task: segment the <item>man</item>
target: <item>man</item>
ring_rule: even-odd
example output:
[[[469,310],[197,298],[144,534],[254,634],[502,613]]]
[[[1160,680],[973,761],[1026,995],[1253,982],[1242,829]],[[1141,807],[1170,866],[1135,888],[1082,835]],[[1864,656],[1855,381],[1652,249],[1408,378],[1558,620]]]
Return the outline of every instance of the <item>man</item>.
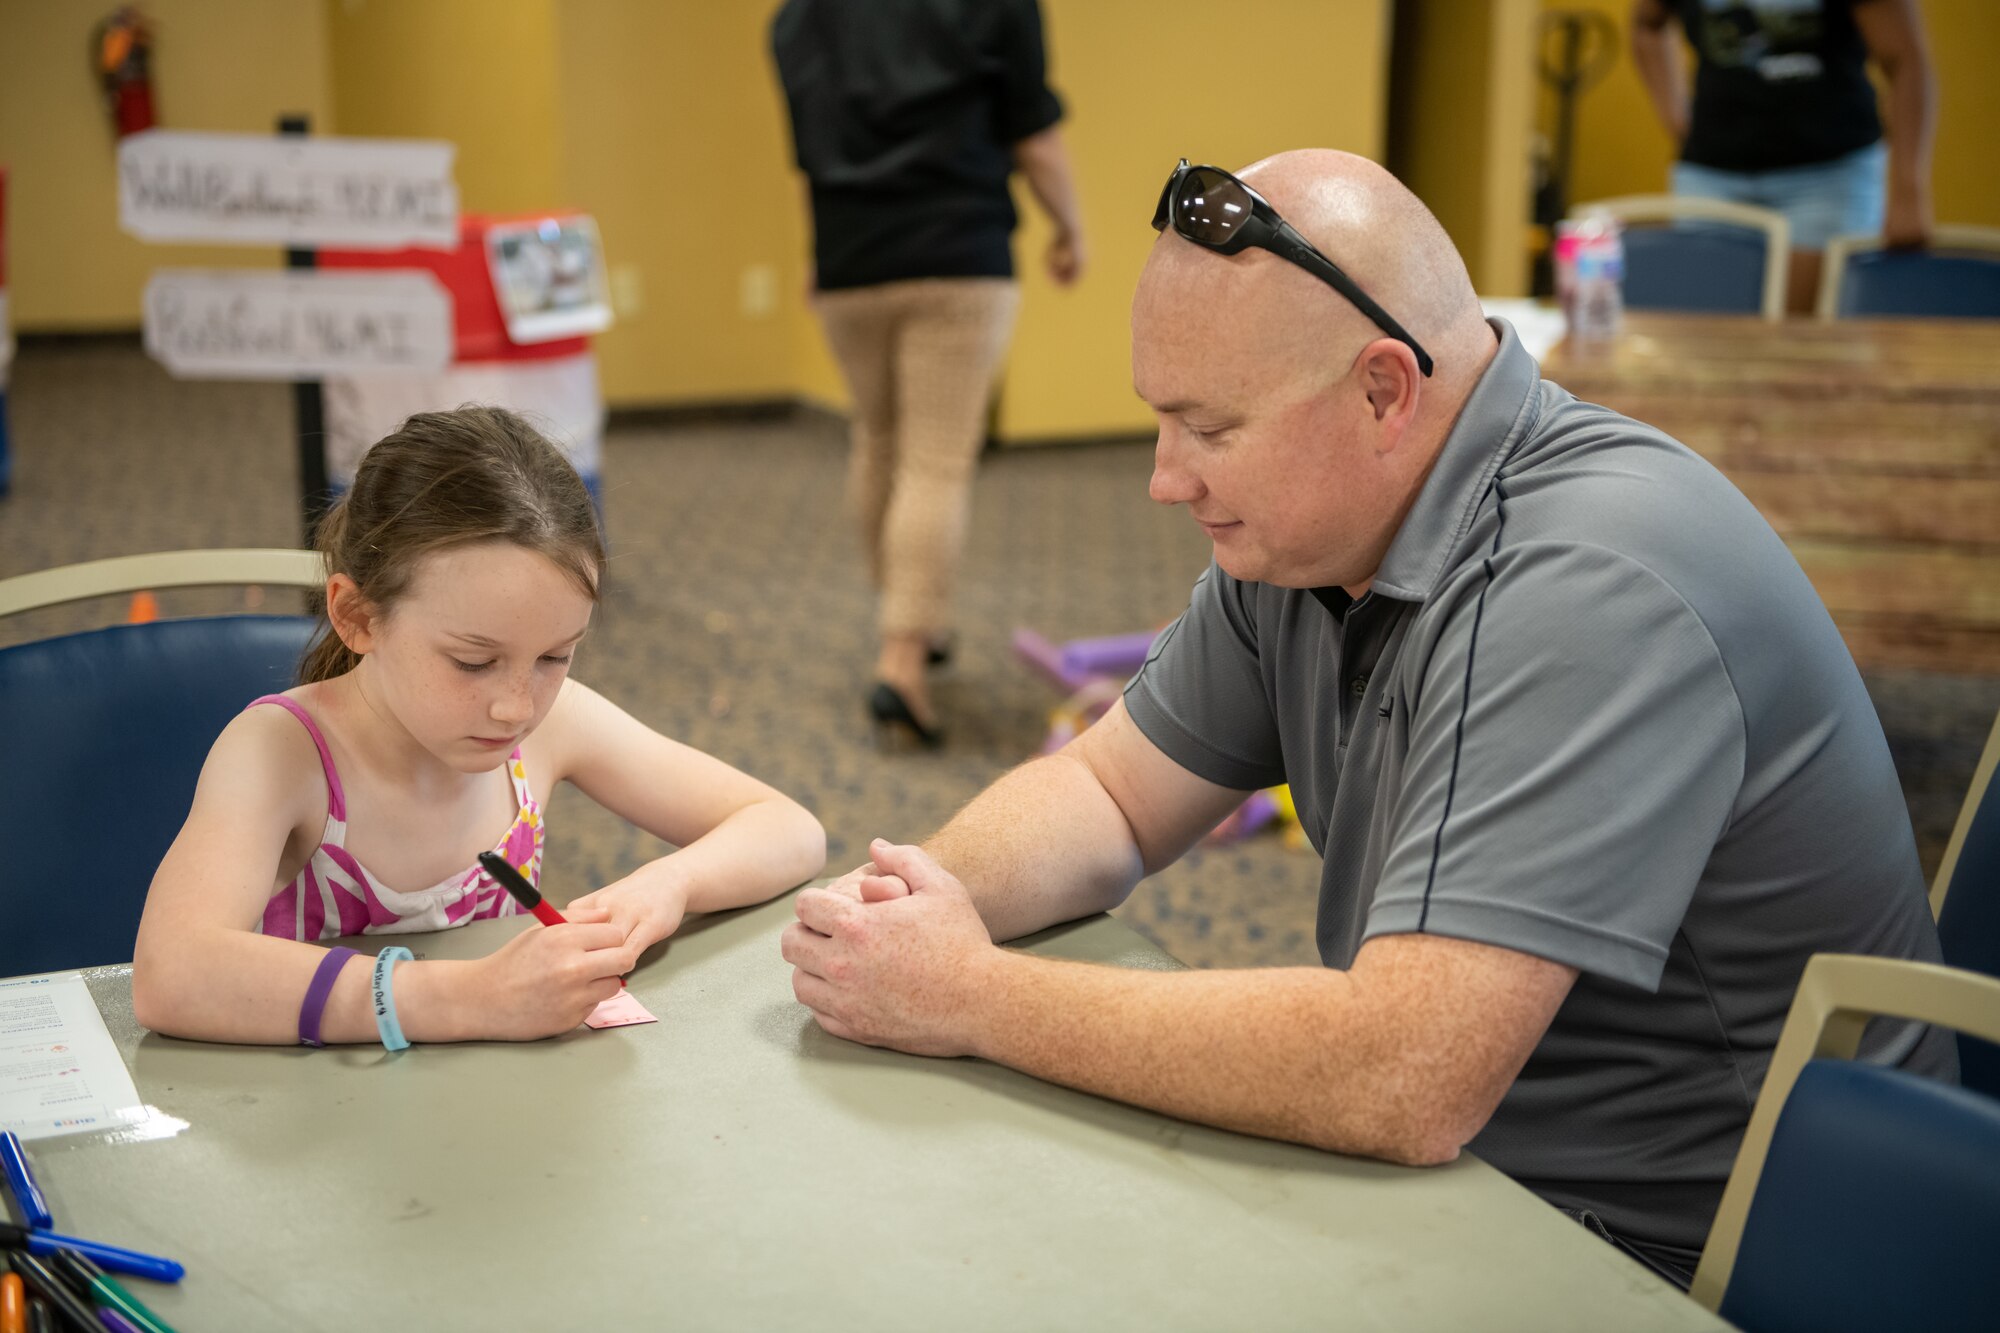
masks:
[[[1114,710],[1064,750],[1002,777],[920,850],[875,842],[871,861],[829,889],[802,892],[783,944],[798,997],[833,1035],[925,1054],[983,1056],[1053,1081],[1227,1128],[1412,1164],[1446,1162],[1466,1146],[1684,1285],[1695,1262],[1805,958],[1820,949],[1937,959],[1912,837],[1880,726],[1839,635],[1788,551],[1742,496],[1684,446],[1547,383],[1507,326],[1485,322],[1461,261],[1433,216],[1384,170],[1346,153],[1281,154],[1237,179],[1185,164],[1170,182],[1133,310],[1134,382],[1160,422],[1152,498],[1186,506],[1214,543],[1214,564]],[[1251,789],[1289,780],[1307,833],[1324,857],[1317,935],[1324,968],[1145,973],[1043,960],[993,944],[1120,903],[1140,877],[1176,859]],[[1907,1027],[1873,1035],[1871,1054],[1949,1078],[1956,1067],[1947,1035]]]
[[[1937,95],[1916,0],[1633,0],[1631,42],[1635,63],[1662,124],[1680,150],[1673,172],[1673,193],[1758,205],[1783,212],[1792,228],[1788,307],[1795,313],[1810,312],[1816,299],[1823,249],[1834,235],[1880,235],[1891,248],[1922,247],[1931,234],[1930,165]],[[1681,47],[1669,25],[1677,18],[1700,59],[1691,103]],[[1871,59],[1882,69],[1887,91],[1889,135],[1885,146],[1876,93],[1865,66]]]

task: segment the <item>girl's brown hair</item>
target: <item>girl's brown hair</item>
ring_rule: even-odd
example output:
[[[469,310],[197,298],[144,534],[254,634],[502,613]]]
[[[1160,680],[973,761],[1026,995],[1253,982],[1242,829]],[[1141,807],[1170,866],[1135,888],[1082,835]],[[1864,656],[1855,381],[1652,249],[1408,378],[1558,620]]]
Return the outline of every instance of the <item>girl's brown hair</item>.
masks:
[[[553,444],[515,413],[497,407],[467,406],[450,411],[416,414],[371,448],[360,463],[352,488],[321,521],[316,540],[330,575],[347,574],[373,608],[386,611],[404,594],[421,557],[444,548],[480,541],[501,540],[541,554],[562,569],[595,602],[606,558],[591,499],[579,475]],[[353,669],[361,659],[335,634],[322,609],[320,627],[300,666],[300,684],[325,681]]]

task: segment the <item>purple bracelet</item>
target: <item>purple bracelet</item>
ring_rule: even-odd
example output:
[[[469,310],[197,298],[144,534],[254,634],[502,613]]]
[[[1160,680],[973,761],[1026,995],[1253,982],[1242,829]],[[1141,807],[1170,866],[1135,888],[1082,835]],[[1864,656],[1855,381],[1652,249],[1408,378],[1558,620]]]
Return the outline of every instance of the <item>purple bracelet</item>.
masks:
[[[320,1038],[320,1027],[323,1011],[339,974],[347,960],[359,956],[356,951],[343,947],[334,947],[328,951],[316,970],[304,998],[299,1012],[298,1031],[301,1044],[317,1048],[325,1045]]]

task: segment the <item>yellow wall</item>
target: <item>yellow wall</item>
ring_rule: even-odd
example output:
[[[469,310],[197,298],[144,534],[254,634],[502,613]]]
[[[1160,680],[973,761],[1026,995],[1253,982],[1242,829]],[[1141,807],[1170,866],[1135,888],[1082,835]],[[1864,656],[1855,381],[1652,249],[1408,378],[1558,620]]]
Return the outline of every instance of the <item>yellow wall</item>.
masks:
[[[1488,296],[1515,296],[1526,291],[1527,141],[1533,94],[1533,27],[1537,17],[1536,0],[1406,0],[1396,8],[1395,50],[1391,70],[1388,164],[1439,218],[1464,257],[1477,290]]]
[[[263,131],[279,109],[306,109],[319,128],[345,134],[449,138],[458,145],[457,178],[468,211],[580,206],[599,218],[620,310],[617,326],[597,341],[606,396],[621,405],[797,394],[838,402],[842,393],[803,293],[809,234],[766,37],[778,0],[700,4],[621,0],[158,0],[162,108],[170,126]],[[1038,268],[1047,231],[1024,195],[1017,255],[1027,295],[1000,411],[1005,434],[1027,439],[1147,430],[1150,421],[1130,389],[1128,316],[1130,295],[1153,235],[1146,223],[1160,184],[1177,156],[1237,165],[1285,148],[1328,145],[1381,156],[1385,121],[1388,0],[1242,0],[1228,11],[1156,0],[1044,0],[1053,81],[1071,108],[1066,127],[1091,245],[1091,268],[1079,289],[1055,291]],[[189,255],[116,235],[110,141],[77,53],[103,2],[0,0],[0,149],[13,163],[14,295],[17,327],[134,326],[146,270]],[[1215,72],[1206,96],[1175,97],[1171,78],[1187,69]],[[232,256],[274,263],[274,251],[199,251],[196,263]],[[95,174],[55,170],[96,157],[105,167]],[[775,297],[763,312],[750,300],[761,283]]]
[[[1992,143],[2000,132],[2000,80],[1995,80],[1994,61],[2000,54],[2000,7],[1991,0],[1921,0],[1940,89],[1939,126],[1933,182],[1936,216],[1940,222],[2000,226],[2000,173],[1994,172]]]
[[[785,395],[800,391],[798,363],[808,331],[803,303],[805,235],[781,104],[767,52],[766,26],[776,4],[738,0],[723,4],[658,3],[654,0],[558,0],[561,28],[562,144],[570,196],[599,220],[613,272],[628,294],[636,286],[643,305],[621,311],[618,326],[598,341],[606,393],[613,402],[634,403]],[[744,288],[760,269],[771,274],[776,303],[766,314],[745,309]]]
[[[335,122],[343,135],[440,138],[457,145],[454,170],[463,209],[469,212],[513,212],[562,206],[555,48],[557,25],[554,0],[336,0],[326,6]]]
[[[1933,174],[1933,196],[1938,221],[2000,226],[2000,175],[1993,172],[1990,144],[2000,131],[2000,85],[1990,67],[2000,48],[2000,5],[1991,0],[1920,0],[1940,92],[1938,131]],[[1612,16],[1619,28],[1618,60],[1608,77],[1580,99],[1571,201],[1665,190],[1674,151],[1650,106],[1627,49],[1629,0],[1541,0],[1544,10],[1590,8]],[[1538,122],[1546,129],[1553,127],[1553,97],[1542,94]]]
[[[781,99],[768,54],[767,25],[779,2],[664,6],[644,0],[559,0],[563,145],[569,196],[601,220],[611,263],[643,292],[643,307],[599,341],[606,394],[620,404],[800,393],[838,405],[845,397],[803,293],[809,237]],[[1385,0],[1248,0],[1222,25],[1201,8],[1139,0],[1044,0],[1052,80],[1070,107],[1065,125],[1091,246],[1091,269],[1081,287],[1058,292],[1038,270],[1047,231],[1024,193],[1016,251],[1026,290],[1020,326],[1004,383],[1000,429],[1013,439],[1145,430],[1150,420],[1130,390],[1128,315],[1131,291],[1153,236],[1147,224],[1159,186],[1177,156],[1239,164],[1282,148],[1318,144],[1380,154],[1387,35]],[[1196,52],[1205,68],[1243,72],[1239,96],[1180,102],[1165,93],[1164,71],[1185,67]],[[763,265],[775,271],[776,310],[746,314],[743,287]],[[1270,33],[1290,35],[1274,50]]]
[[[12,320],[17,330],[133,328],[139,323],[142,291],[151,269],[164,265],[276,265],[277,250],[146,245],[117,228],[116,139],[87,55],[91,30],[114,6],[102,0],[0,0],[0,162],[9,170],[7,240]],[[282,112],[302,111],[323,125],[332,111],[321,0],[147,0],[156,33],[153,70],[156,109],[165,128],[269,133]]]
[[[1237,166],[1283,149],[1318,146],[1382,155],[1389,25],[1385,0],[1242,0],[1223,9],[1151,0],[1043,0],[1051,60],[1051,80],[1070,108],[1065,130],[1082,199],[1092,267],[1079,287],[1062,292],[1049,284],[1038,265],[1047,234],[1037,216],[1016,237],[1016,255],[1026,291],[1002,403],[1001,430],[1010,439],[1145,431],[1152,420],[1130,388],[1130,297],[1154,236],[1148,223],[1160,189],[1177,158]]]

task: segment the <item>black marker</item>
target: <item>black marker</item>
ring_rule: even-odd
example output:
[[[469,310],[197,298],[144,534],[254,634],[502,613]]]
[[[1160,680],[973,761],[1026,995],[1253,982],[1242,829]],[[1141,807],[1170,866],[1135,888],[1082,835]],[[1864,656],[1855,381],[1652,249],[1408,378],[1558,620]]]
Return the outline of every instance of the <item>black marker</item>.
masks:
[[[78,1329],[100,1331],[102,1326],[88,1306],[39,1259],[23,1251],[17,1251],[9,1256],[13,1266],[31,1289]]]
[[[504,858],[491,851],[479,852],[477,859],[486,872],[542,924],[548,926],[567,924],[567,919],[555,908]],[[621,976],[618,983],[624,989],[625,983]]]

